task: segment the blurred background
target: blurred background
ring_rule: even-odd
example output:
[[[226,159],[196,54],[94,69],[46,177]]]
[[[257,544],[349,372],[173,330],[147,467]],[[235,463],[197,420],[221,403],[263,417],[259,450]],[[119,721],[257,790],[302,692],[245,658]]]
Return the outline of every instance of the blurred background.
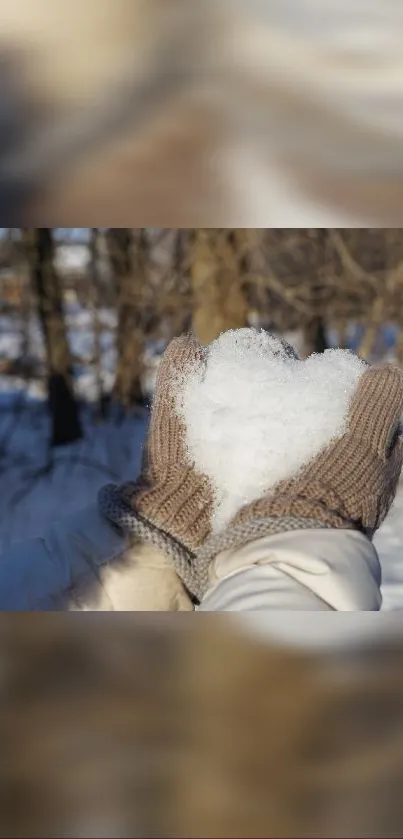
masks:
[[[205,344],[227,329],[252,325],[285,335],[303,356],[337,346],[351,348],[369,361],[403,362],[403,339],[401,315],[403,308],[403,241],[401,229],[379,229],[154,228],[2,228],[0,238],[0,548],[4,551],[11,542],[42,534],[50,521],[91,501],[102,484],[136,478],[159,361],[169,340],[192,327]],[[376,540],[383,568],[384,609],[403,611],[403,490]]]
[[[186,0],[71,0],[65,4],[51,0],[0,0],[0,222],[74,224],[90,221],[154,225],[337,226],[395,225],[402,223],[403,141],[403,9],[398,0],[356,0],[353,6],[346,0],[206,0],[191,4]]]

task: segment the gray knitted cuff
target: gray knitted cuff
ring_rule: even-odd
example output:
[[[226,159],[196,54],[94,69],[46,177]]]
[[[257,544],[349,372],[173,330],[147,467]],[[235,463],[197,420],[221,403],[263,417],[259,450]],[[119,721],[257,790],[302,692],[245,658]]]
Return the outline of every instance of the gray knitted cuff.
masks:
[[[101,512],[110,522],[129,535],[137,538],[141,541],[151,545],[168,556],[181,580],[194,599],[200,601],[200,588],[195,560],[195,556],[181,543],[168,533],[160,529],[149,520],[137,512],[125,499],[123,493],[125,488],[110,484],[101,488],[98,494],[98,505]]]

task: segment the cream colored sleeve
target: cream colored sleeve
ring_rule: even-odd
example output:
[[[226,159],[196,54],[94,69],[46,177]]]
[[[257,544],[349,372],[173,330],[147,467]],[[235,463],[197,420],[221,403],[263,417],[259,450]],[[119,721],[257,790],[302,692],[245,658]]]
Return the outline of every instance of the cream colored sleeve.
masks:
[[[380,611],[382,600],[380,591],[381,571],[378,556],[371,542],[359,532],[331,529],[296,531],[263,538],[241,548],[224,552],[216,557],[210,575],[211,584],[199,608],[200,611],[267,611],[278,610],[301,611]]]

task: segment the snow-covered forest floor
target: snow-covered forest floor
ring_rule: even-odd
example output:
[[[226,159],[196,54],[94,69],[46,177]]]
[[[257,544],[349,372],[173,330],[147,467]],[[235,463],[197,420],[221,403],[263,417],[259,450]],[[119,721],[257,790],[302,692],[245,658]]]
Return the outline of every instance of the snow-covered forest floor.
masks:
[[[34,375],[28,380],[21,376],[0,375],[0,552],[11,542],[42,534],[49,521],[81,507],[93,499],[99,487],[109,481],[119,481],[135,477],[138,470],[141,446],[147,425],[148,411],[140,408],[127,418],[111,415],[105,420],[100,420],[97,412],[98,386],[93,366],[85,361],[92,356],[93,335],[91,313],[74,301],[66,304],[66,322],[72,356],[83,361],[74,367],[76,395],[80,401],[84,437],[79,442],[53,450],[49,449],[50,423],[42,375]],[[103,329],[101,334],[103,394],[108,394],[113,386],[116,358],[114,332],[117,319],[113,311],[103,310],[99,314]],[[18,319],[3,315],[0,320],[0,358],[14,360],[20,357],[22,331]],[[37,361],[43,359],[43,343],[37,319],[33,319],[29,331],[29,356]],[[152,347],[143,381],[144,396],[151,396],[158,360],[157,347]]]
[[[43,387],[39,378],[33,378],[28,382],[23,378],[0,375],[0,552],[6,549],[9,543],[42,534],[50,521],[83,506],[93,499],[99,487],[109,481],[120,481],[136,477],[139,467],[142,443],[147,427],[148,415],[147,408],[122,421],[117,417],[109,417],[105,422],[96,418],[97,384],[91,365],[84,362],[91,355],[92,337],[91,313],[72,301],[67,306],[67,323],[73,356],[84,360],[75,369],[77,394],[82,402],[82,417],[85,433],[84,440],[51,453],[48,447],[49,420]],[[403,481],[394,508],[375,539],[383,570],[384,610],[403,610]],[[114,335],[116,320],[113,311],[105,310],[99,314],[104,328],[101,336],[102,352],[102,378],[104,390],[108,392],[113,384],[116,357]],[[18,320],[2,315],[0,325],[0,359],[18,359],[21,348],[21,330]],[[162,346],[154,344],[147,349],[147,368],[143,383],[145,395],[151,397]],[[30,329],[30,354],[37,359],[42,357],[43,347],[38,323],[32,322]],[[393,333],[385,330],[382,358],[393,359]],[[298,346],[299,334],[286,336]],[[358,338],[352,332],[352,346]],[[336,343],[336,336],[329,336]]]

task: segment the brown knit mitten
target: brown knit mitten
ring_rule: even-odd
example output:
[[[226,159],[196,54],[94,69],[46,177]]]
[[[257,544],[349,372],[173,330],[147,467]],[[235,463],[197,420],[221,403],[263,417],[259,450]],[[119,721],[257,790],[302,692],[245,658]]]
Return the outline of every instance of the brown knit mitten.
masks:
[[[341,439],[331,444],[293,478],[280,483],[264,497],[242,508],[232,522],[231,527],[266,518],[290,518],[312,520],[334,528],[352,527],[361,530],[371,538],[384,520],[394,500],[403,462],[403,449],[401,420],[403,408],[403,372],[389,365],[369,369],[360,379],[356,393],[351,403],[347,430]]]
[[[172,341],[166,350],[159,369],[147,443],[144,452],[142,470],[139,480],[123,488],[123,496],[133,509],[157,528],[192,552],[198,548],[210,532],[212,509],[212,490],[206,477],[196,471],[188,456],[185,441],[186,430],[175,409],[175,389],[178,378],[183,378],[203,362],[203,347],[192,337],[183,336]]]

